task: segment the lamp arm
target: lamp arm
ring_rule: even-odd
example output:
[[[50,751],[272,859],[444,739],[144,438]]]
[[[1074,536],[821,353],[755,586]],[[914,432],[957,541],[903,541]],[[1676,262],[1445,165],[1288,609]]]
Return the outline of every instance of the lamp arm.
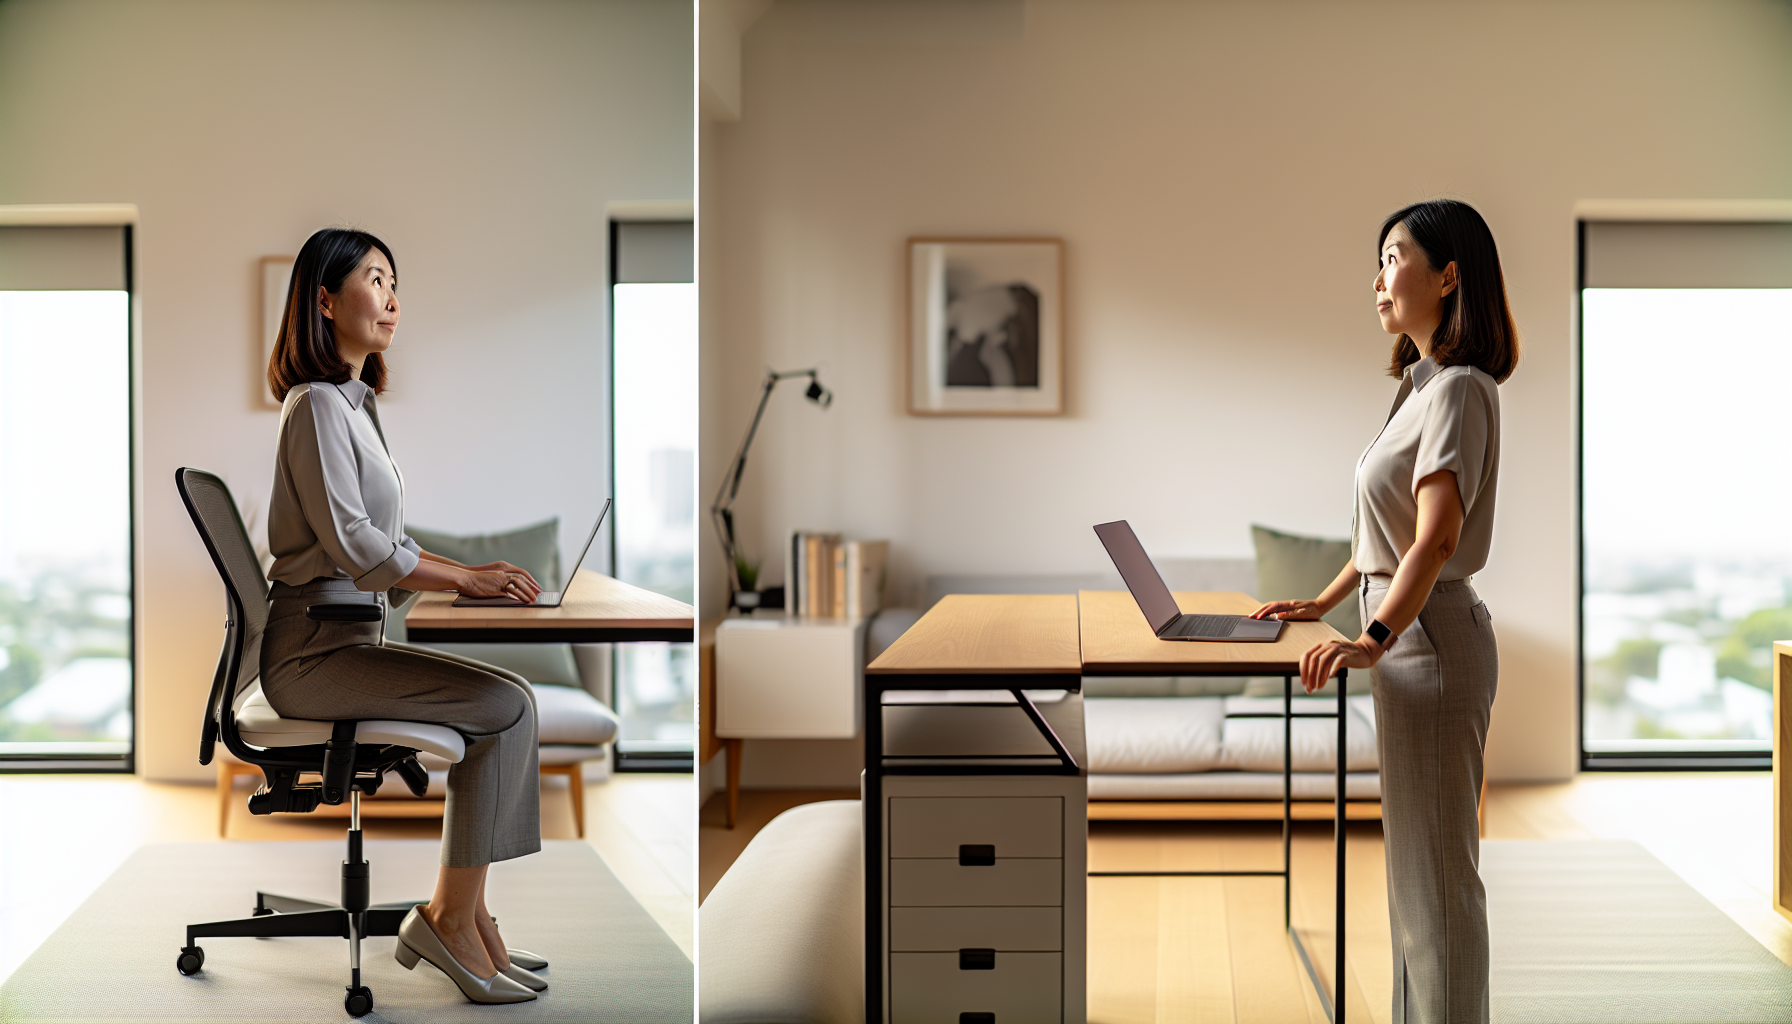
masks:
[[[785,379],[806,376],[813,380],[817,372],[813,369],[800,371],[780,371],[768,370],[762,384],[761,395],[748,428],[735,457],[723,479],[710,509],[713,521],[724,550],[726,570],[730,585],[730,604],[732,607],[733,595],[741,590],[737,561],[737,550],[731,511],[742,481],[747,456],[770,398],[778,383]]]

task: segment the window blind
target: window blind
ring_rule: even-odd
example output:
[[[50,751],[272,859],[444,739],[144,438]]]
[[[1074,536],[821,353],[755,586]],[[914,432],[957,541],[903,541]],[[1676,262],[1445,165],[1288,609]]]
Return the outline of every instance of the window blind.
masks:
[[[618,221],[615,225],[616,231],[614,283],[689,283],[694,281],[694,263],[693,224],[688,221]]]
[[[121,290],[126,289],[125,228],[115,225],[99,226],[0,226],[0,290],[17,291]]]
[[[1589,221],[1584,223],[1582,287],[1590,288],[1792,288],[1792,222],[1643,222]]]

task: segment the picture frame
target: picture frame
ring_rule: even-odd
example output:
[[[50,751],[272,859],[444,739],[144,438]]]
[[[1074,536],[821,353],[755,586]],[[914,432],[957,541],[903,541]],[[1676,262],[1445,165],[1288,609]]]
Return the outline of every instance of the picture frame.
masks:
[[[1052,416],[1064,413],[1063,240],[1049,237],[996,238],[911,237],[907,242],[907,328],[904,340],[908,413],[921,416]]]
[[[272,358],[284,310],[290,278],[296,258],[291,256],[264,256],[259,260],[260,307],[258,348],[260,357],[254,369],[255,391],[260,407],[279,410],[283,404],[274,400],[268,387],[266,375]]]

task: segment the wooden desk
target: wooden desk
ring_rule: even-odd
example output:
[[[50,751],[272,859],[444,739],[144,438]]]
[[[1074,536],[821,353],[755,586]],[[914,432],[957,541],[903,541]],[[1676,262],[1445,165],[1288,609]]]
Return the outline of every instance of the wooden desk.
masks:
[[[1086,771],[1080,696],[1067,695],[1059,706],[1035,705],[1025,690],[1081,690],[1077,602],[1072,595],[950,595],[941,600],[866,668],[861,707],[865,748],[863,779],[864,833],[866,1022],[882,1024],[895,1009],[895,988],[885,988],[885,957],[918,955],[897,952],[886,931],[900,908],[886,907],[885,856],[936,857],[938,853],[890,855],[890,844],[903,834],[886,820],[886,798],[964,796],[999,802],[1022,794],[1056,800],[1066,832],[1061,862],[1041,861],[1064,873],[1061,912],[1061,1017],[1050,1018],[1082,1024],[1086,1011],[1086,888],[1070,881],[1086,873]],[[892,690],[1006,690],[1037,730],[1039,753],[997,755],[986,751],[918,758],[885,751],[884,694]],[[1050,945],[1017,947],[1045,950]]]
[[[1279,871],[1247,871],[1090,872],[1091,877],[1279,875],[1284,883],[1284,924],[1318,996],[1334,1024],[1342,1024],[1344,1017],[1341,980],[1345,977],[1345,851],[1347,735],[1348,709],[1343,698],[1348,671],[1340,669],[1337,675],[1337,763],[1335,780],[1334,831],[1336,885],[1332,989],[1328,990],[1291,919],[1292,722],[1295,717],[1334,717],[1328,714],[1295,711],[1292,705],[1293,676],[1299,676],[1301,656],[1317,643],[1344,637],[1323,621],[1286,623],[1274,643],[1238,643],[1163,641],[1156,637],[1131,594],[1125,591],[1083,591],[1078,593],[1080,643],[1085,676],[1163,675],[1279,675],[1284,677],[1284,706],[1279,716],[1284,722],[1283,868]],[[1261,602],[1238,592],[1177,592],[1173,595],[1184,614],[1250,614]]]
[[[1303,652],[1324,641],[1347,639],[1324,621],[1286,623],[1278,640],[1272,643],[1168,642],[1157,639],[1130,593],[1123,591],[1083,591],[1078,594],[1083,671],[1087,675],[1115,676],[1140,675],[1279,676],[1298,672]],[[1262,602],[1239,592],[1176,592],[1174,596],[1183,612],[1193,614],[1250,614]]]
[[[880,690],[903,688],[926,689],[1008,687],[1080,689],[1082,663],[1079,648],[1077,599],[1068,595],[948,595],[939,602],[866,668],[868,685],[875,679]]]
[[[582,568],[571,582],[562,604],[558,608],[451,607],[456,595],[444,592],[423,593],[404,620],[409,638],[418,642],[552,643],[557,642],[590,643],[646,641],[692,642],[695,610],[689,605]]]

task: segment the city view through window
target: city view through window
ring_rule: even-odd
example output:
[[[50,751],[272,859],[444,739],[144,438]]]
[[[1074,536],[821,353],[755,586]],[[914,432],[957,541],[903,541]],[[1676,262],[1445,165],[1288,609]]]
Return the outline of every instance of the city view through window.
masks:
[[[696,397],[692,385],[697,373],[696,285],[689,283],[623,283],[613,286],[613,358],[616,578],[688,603],[694,603]],[[624,741],[691,746],[695,740],[695,660],[690,643],[628,643],[616,645],[617,701]]]
[[[1582,311],[1582,462],[1584,743],[1587,752],[1771,749],[1771,643],[1792,638],[1792,478],[1792,432],[1783,415],[1792,374],[1792,289],[1646,289],[1584,289]]]
[[[0,757],[129,755],[132,732],[128,295],[122,291],[0,291]],[[63,386],[78,369],[80,386]]]

